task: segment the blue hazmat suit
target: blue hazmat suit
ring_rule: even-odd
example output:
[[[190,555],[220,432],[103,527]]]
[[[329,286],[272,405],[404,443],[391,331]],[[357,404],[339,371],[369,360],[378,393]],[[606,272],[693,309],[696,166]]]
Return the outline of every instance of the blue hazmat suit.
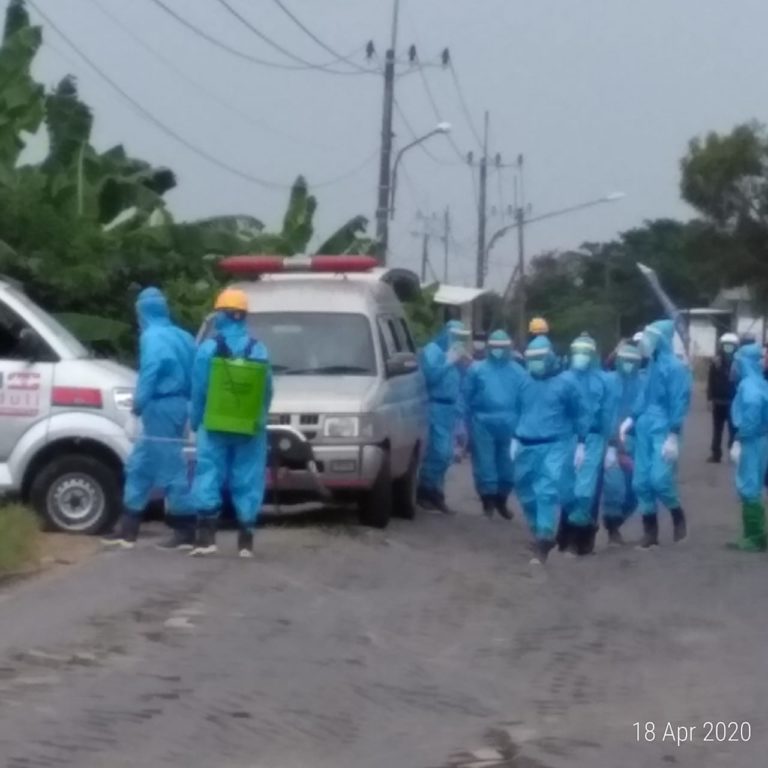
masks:
[[[735,358],[739,379],[737,391],[731,407],[731,412],[737,440],[741,443],[741,453],[736,471],[736,487],[741,500],[748,503],[762,503],[763,481],[768,469],[768,386],[763,373],[763,350],[758,344],[749,344],[742,347],[736,354]]]
[[[426,383],[429,402],[429,435],[419,480],[419,491],[423,494],[442,495],[446,474],[453,461],[455,431],[461,408],[460,399],[462,375],[458,363],[449,361],[448,352],[453,341],[452,332],[463,330],[463,325],[458,321],[449,321],[435,339],[424,348],[420,356],[420,364]]]
[[[175,515],[191,515],[193,511],[188,500],[188,471],[183,455],[183,439],[188,419],[192,363],[196,352],[193,336],[172,324],[166,299],[159,289],[151,287],[140,292],[135,305],[140,328],[138,380],[134,396],[133,413],[141,419],[142,432],[126,464],[123,502],[126,514],[141,515],[149,501],[153,490],[161,490],[165,493],[168,512]]]
[[[589,413],[581,391],[571,376],[556,373],[558,362],[547,337],[538,336],[529,343],[526,353],[529,372],[521,379],[515,411],[515,437],[520,446],[514,463],[514,478],[516,492],[533,536],[540,541],[554,541],[558,524],[559,510],[564,498],[569,493],[564,476],[572,477],[575,442],[585,442],[589,427]]]
[[[611,436],[612,443],[619,453],[619,460],[616,466],[604,469],[602,503],[604,521],[607,527],[617,529],[637,510],[637,498],[633,489],[634,440],[630,435],[625,446],[618,445],[618,430],[623,421],[631,416],[633,406],[639,396],[645,377],[645,372],[640,369],[639,353],[635,347],[620,348],[616,362],[616,370],[607,374],[608,383],[613,393],[614,414]],[[623,352],[629,352],[628,357],[624,356]]]
[[[192,495],[199,516],[213,518],[219,516],[222,505],[222,491],[226,489],[230,494],[239,525],[245,529],[253,529],[263,503],[266,481],[268,443],[266,427],[254,436],[229,434],[209,431],[202,425],[208,392],[211,363],[217,351],[217,340],[222,339],[234,358],[243,358],[250,347],[247,359],[269,363],[268,351],[262,343],[251,340],[245,321],[226,311],[218,311],[213,318],[216,336],[202,343],[195,358],[192,376],[191,428],[197,433],[197,459]],[[268,375],[264,419],[265,425],[273,393],[273,381],[271,370]]]
[[[568,524],[577,527],[588,527],[594,525],[593,511],[607,446],[613,428],[613,393],[608,384],[605,373],[600,369],[594,341],[590,337],[583,335],[572,344],[572,349],[576,355],[580,354],[589,355],[588,367],[581,371],[572,367],[561,375],[571,379],[580,390],[588,415],[588,431],[585,442],[585,455],[583,463],[578,469],[573,471],[573,484],[569,494],[564,500],[564,511]],[[586,352],[577,352],[583,342]]]
[[[662,454],[663,445],[670,434],[679,436],[690,407],[692,382],[690,370],[678,359],[673,350],[674,326],[672,320],[661,320],[651,324],[648,328],[657,339],[655,349],[651,350],[645,385],[641,388],[633,409],[635,440],[634,487],[642,515],[646,517],[655,515],[658,501],[671,510],[680,509],[677,481],[677,461],[666,461]]]
[[[523,370],[512,358],[511,347],[506,349],[489,348],[487,357],[484,361],[474,363],[467,374],[465,386],[465,397],[469,418],[473,471],[476,490],[480,497],[503,497],[506,501],[514,485],[514,470],[509,448],[515,434],[516,402],[520,385],[525,375]],[[501,330],[491,335],[491,341],[511,342],[509,336]]]

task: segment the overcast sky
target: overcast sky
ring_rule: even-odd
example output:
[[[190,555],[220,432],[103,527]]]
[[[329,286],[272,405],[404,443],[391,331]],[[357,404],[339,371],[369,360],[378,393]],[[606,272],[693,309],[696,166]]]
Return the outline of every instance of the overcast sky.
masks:
[[[399,55],[415,42],[422,61],[434,61],[447,46],[477,130],[486,107],[491,112],[491,152],[510,162],[524,152],[526,198],[537,215],[622,190],[627,199],[530,226],[529,251],[577,247],[582,241],[607,239],[654,216],[689,217],[692,212],[678,199],[679,160],[692,136],[755,118],[768,121],[768,2],[755,0],[402,0]],[[358,212],[370,217],[373,232],[382,98],[382,78],[266,68],[219,50],[174,20],[150,0],[34,0],[99,68],[169,129],[222,162],[254,177],[287,186],[299,172],[319,186],[317,232],[322,237]],[[122,142],[131,154],[176,170],[180,185],[168,198],[174,214],[182,219],[225,213],[250,213],[277,227],[285,207],[287,189],[265,188],[212,165],[139,115],[74,53],[60,36],[46,27],[44,49],[36,63],[36,75],[49,86],[72,72],[96,117],[94,142],[100,150]],[[404,157],[392,241],[392,262],[418,268],[421,242],[410,233],[421,228],[416,212],[441,212],[449,204],[454,218],[450,281],[472,283],[477,224],[472,175],[445,138],[437,136],[427,145],[439,164],[416,148]],[[282,0],[305,25],[332,48],[346,55],[372,39],[382,57],[389,39],[392,0]],[[186,19],[232,47],[272,62],[292,63],[229,14],[218,0],[163,0]],[[293,23],[272,0],[226,0],[270,38],[308,62],[326,63],[332,58]],[[425,72],[441,118],[451,123],[457,149],[478,153],[477,142],[465,116],[450,71],[429,67]],[[437,121],[419,72],[398,79],[397,100],[417,134],[430,130]],[[492,258],[489,285],[501,288],[514,264],[514,236],[500,243]],[[489,207],[513,201],[513,174],[509,169],[489,178]],[[168,58],[185,78],[147,51],[136,38]],[[394,126],[401,146],[411,138],[399,117]],[[442,271],[442,245],[432,244],[435,268]],[[99,9],[104,7],[131,32],[119,27]],[[504,223],[499,216],[488,225],[491,232]]]

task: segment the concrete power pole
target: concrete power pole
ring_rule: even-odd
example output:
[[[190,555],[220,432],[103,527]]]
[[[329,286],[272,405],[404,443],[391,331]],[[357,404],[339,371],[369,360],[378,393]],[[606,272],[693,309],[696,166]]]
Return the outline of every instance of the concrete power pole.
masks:
[[[376,234],[377,238],[376,251],[378,259],[382,265],[386,264],[389,233],[388,229],[391,188],[393,125],[394,92],[396,68],[396,53],[400,0],[394,0],[391,40],[390,46],[386,53],[384,72],[384,83],[379,182],[376,214],[377,226]]]
[[[518,264],[516,269],[518,276],[518,343],[522,344],[527,337],[527,292],[525,269],[526,265],[525,242],[525,231],[526,221],[525,198],[523,174],[524,166],[524,156],[520,154],[517,161],[520,193],[515,213],[516,218],[518,241]]]
[[[487,191],[488,169],[488,146],[489,124],[489,112],[486,110],[484,121],[484,134],[483,155],[480,161],[480,183],[478,207],[478,243],[477,254],[476,287],[481,289],[484,285],[485,274],[487,219]]]

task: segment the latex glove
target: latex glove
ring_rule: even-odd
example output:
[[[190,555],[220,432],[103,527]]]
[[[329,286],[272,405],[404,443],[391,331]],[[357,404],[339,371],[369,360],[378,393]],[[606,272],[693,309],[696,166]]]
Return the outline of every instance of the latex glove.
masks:
[[[671,432],[667,437],[662,447],[662,457],[666,462],[671,463],[676,462],[679,456],[679,443],[677,435]]]
[[[604,469],[609,470],[615,468],[618,464],[618,457],[616,448],[612,446],[609,446],[606,452],[604,463]]]
[[[730,459],[734,465],[739,465],[742,449],[741,443],[739,441],[735,441],[732,445],[730,451]]]
[[[454,365],[458,363],[462,358],[462,353],[461,349],[455,347],[451,347],[446,354],[446,361],[448,365]]]
[[[634,421],[631,417],[624,420],[620,426],[619,430],[620,442],[625,445],[627,436],[634,426]]]
[[[574,467],[577,471],[580,470],[584,463],[586,456],[586,452],[584,443],[578,443],[576,449],[574,456]]]
[[[519,453],[520,449],[520,444],[518,440],[513,438],[510,445],[510,451],[509,453],[510,459],[513,463],[515,461]]]

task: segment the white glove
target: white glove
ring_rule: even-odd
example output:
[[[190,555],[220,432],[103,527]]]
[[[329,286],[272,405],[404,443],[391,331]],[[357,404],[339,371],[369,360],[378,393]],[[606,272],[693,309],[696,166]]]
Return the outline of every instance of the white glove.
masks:
[[[515,461],[519,453],[520,445],[519,441],[515,438],[513,438],[510,445],[510,451],[509,453],[510,459],[513,463]]]
[[[626,444],[626,438],[628,434],[632,429],[634,425],[634,421],[631,417],[625,419],[620,426],[619,431],[620,440],[622,444]]]
[[[670,433],[667,437],[662,447],[662,457],[666,462],[671,463],[676,462],[679,456],[679,442],[676,434]]]
[[[580,470],[584,463],[586,456],[585,445],[582,443],[578,443],[576,449],[574,456],[574,467],[577,471]]]
[[[462,353],[460,348],[455,347],[451,347],[446,354],[446,361],[448,365],[454,365],[459,362],[462,357]]]
[[[730,459],[734,465],[738,465],[740,461],[742,449],[741,443],[737,439],[732,445],[730,452]]]
[[[612,446],[609,446],[606,452],[604,463],[604,469],[609,470],[615,468],[618,464],[618,457],[616,448]]]
[[[129,440],[136,441],[141,433],[141,422],[139,418],[132,414],[130,414],[124,426],[125,433]]]

